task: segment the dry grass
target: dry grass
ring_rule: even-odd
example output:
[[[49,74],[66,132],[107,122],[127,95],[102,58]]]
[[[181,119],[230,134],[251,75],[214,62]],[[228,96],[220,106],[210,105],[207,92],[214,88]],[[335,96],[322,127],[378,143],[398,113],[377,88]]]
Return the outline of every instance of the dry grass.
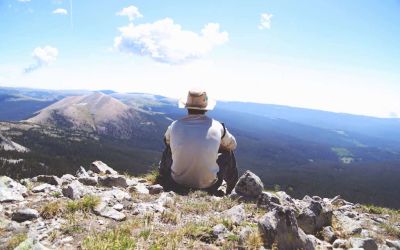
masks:
[[[178,224],[178,223],[180,219],[180,215],[178,211],[174,209],[168,209],[170,210],[165,209],[161,214],[160,218],[161,222],[168,224],[172,224],[174,225]]]
[[[84,197],[78,200],[74,201],[68,201],[66,207],[68,212],[73,213],[80,211],[87,213],[93,210],[100,202],[101,201],[99,197],[91,195],[85,195]]]
[[[28,238],[26,233],[20,233],[13,236],[7,241],[7,244],[6,248],[7,250],[10,249],[10,250],[15,248]]]
[[[41,209],[41,213],[40,211],[41,216],[45,219],[50,219],[61,214],[62,214],[65,209],[65,205],[63,202],[59,201],[53,201],[55,202],[46,203]]]

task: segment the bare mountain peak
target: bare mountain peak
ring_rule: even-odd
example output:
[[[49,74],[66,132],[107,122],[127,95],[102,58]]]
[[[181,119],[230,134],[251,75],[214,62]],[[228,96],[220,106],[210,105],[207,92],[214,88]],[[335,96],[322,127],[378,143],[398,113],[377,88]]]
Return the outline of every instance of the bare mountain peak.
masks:
[[[132,120],[137,118],[137,112],[125,104],[113,97],[100,92],[94,92],[87,95],[66,97],[42,110],[35,116],[29,119],[28,121],[34,123],[48,125],[62,126],[74,128],[78,128],[91,131],[96,131],[100,133],[108,133],[110,129],[115,133],[120,133],[120,130],[126,130],[129,126],[128,121],[132,122]]]

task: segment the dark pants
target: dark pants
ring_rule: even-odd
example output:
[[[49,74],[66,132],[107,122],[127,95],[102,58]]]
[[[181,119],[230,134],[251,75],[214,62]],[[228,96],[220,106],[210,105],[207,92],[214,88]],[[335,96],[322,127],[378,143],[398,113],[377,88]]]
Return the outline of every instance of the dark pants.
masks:
[[[217,173],[218,181],[210,187],[203,190],[213,194],[217,192],[223,181],[227,183],[226,194],[230,194],[236,184],[238,180],[238,171],[236,165],[236,161],[235,156],[233,151],[223,149],[219,149],[219,156],[217,160],[217,163],[219,167],[219,172]],[[180,193],[185,193],[195,189],[188,187],[183,186],[175,182],[171,176],[172,156],[170,145],[166,145],[166,147],[163,153],[159,168],[160,178],[160,183],[166,191],[171,190]]]

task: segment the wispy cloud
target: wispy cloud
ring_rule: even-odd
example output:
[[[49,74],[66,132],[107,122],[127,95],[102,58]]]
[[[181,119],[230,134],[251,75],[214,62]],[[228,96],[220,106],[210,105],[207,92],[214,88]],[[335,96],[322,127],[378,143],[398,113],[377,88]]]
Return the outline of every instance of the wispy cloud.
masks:
[[[58,55],[58,49],[50,46],[46,46],[44,47],[39,47],[35,48],[32,54],[32,56],[35,61],[36,62],[32,64],[28,67],[24,69],[24,73],[31,73],[31,72],[36,70],[53,62],[57,59]]]
[[[30,0],[16,0],[19,2],[23,2],[24,3],[32,1]]]
[[[261,30],[266,29],[270,29],[271,27],[271,20],[273,16],[272,14],[264,13],[261,14],[260,23],[258,27]]]
[[[139,12],[138,8],[132,5],[122,9],[121,11],[116,13],[116,15],[121,16],[127,16],[131,22],[132,21],[134,20],[134,19],[143,17],[143,15]]]
[[[166,18],[155,22],[136,25],[131,23],[127,26],[119,28],[121,35],[115,38],[114,45],[119,51],[137,55],[148,56],[159,62],[174,64],[180,64],[203,57],[207,54],[215,47],[223,44],[228,41],[228,31],[221,32],[219,23],[210,23],[206,24],[199,34],[192,31],[184,30],[170,18]]]
[[[65,15],[69,14],[68,13],[68,11],[66,9],[60,8],[55,9],[52,13],[54,14]]]

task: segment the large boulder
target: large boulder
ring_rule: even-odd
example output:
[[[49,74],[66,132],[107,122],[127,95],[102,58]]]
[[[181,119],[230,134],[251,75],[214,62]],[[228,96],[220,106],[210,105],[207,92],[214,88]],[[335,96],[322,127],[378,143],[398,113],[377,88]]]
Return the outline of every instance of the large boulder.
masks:
[[[34,177],[34,180],[38,182],[49,183],[47,184],[56,185],[54,186],[62,185],[62,180],[56,176],[52,175],[41,175]]]
[[[75,180],[61,190],[64,196],[74,200],[81,198],[85,193],[84,187],[79,181]]]
[[[0,202],[1,202],[22,201],[27,194],[27,188],[19,183],[18,183],[12,179],[6,176],[0,176]]]
[[[99,185],[107,187],[122,187],[124,188],[128,186],[125,176],[121,175],[109,175],[105,176],[99,176],[98,181]]]
[[[321,230],[324,226],[331,226],[332,222],[332,217],[333,213],[332,209],[323,202],[322,199],[315,198],[311,198],[307,196],[303,200],[303,207],[301,211],[297,217],[298,224],[303,230],[307,234],[314,234]]]
[[[237,205],[223,212],[222,215],[225,218],[231,221],[233,224],[238,225],[246,218],[246,215],[243,204],[239,204],[241,205]]]
[[[76,180],[76,177],[70,174],[66,174],[61,177],[62,185],[68,184],[72,182],[74,180]]]
[[[256,198],[261,194],[264,188],[263,184],[260,178],[249,170],[247,170],[239,179],[235,187],[235,192],[240,195],[247,197]]]
[[[89,169],[95,173],[100,174],[107,174],[116,175],[119,173],[113,169],[106,164],[101,161],[94,161],[91,165]]]
[[[24,208],[18,210],[12,214],[12,220],[19,222],[23,222],[28,220],[32,220],[37,218],[39,217],[39,213],[37,210],[29,208]]]
[[[267,248],[272,248],[273,243],[274,245],[275,243],[278,249],[304,249],[306,250],[315,248],[313,243],[297,224],[297,221],[295,216],[295,212],[289,207],[278,206],[273,210],[269,212],[261,218],[258,223],[259,229],[261,231],[263,236],[264,244]]]

